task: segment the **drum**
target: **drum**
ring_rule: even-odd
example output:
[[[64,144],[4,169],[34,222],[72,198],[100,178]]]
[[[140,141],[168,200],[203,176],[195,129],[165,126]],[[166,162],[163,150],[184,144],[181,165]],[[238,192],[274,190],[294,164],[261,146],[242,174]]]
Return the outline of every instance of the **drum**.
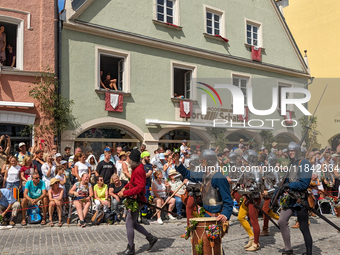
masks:
[[[192,221],[197,221],[198,223],[195,230],[191,234],[192,240],[191,238],[192,246],[192,255],[198,255],[198,253],[195,246],[199,245],[199,241],[202,240],[203,242],[203,254],[206,255],[221,255],[223,254],[222,249],[222,241],[221,234],[211,242],[209,241],[205,228],[210,225],[214,225],[218,226],[221,231],[222,229],[220,225],[219,225],[217,220],[216,217],[203,217],[199,218],[193,218],[189,220]]]

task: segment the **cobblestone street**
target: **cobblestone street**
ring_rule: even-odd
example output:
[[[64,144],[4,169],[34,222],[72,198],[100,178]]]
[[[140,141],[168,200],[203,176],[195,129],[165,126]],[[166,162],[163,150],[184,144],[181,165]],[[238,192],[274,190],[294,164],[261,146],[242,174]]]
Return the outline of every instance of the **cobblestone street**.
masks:
[[[62,228],[55,227],[51,228],[47,226],[22,227],[18,227],[8,230],[0,230],[0,239],[2,243],[0,250],[0,254],[101,254],[114,254],[125,249],[127,242],[124,225],[120,225],[91,227],[82,228],[74,226],[69,227],[65,224]],[[185,221],[181,220],[165,224],[161,226],[153,222],[145,228],[160,239],[154,247],[150,254],[191,254],[190,240],[185,240],[178,237],[184,232]],[[318,218],[311,218],[311,230],[314,243],[313,250],[313,254],[321,254],[336,255],[340,254],[339,235],[336,230]],[[248,239],[246,234],[237,221],[236,217],[232,217],[229,232],[223,239],[223,246],[226,254],[251,254],[251,252],[245,252],[242,247]],[[270,236],[260,238],[261,249],[254,254],[280,254],[279,251],[283,246],[283,242],[279,230],[272,226],[270,228]],[[295,254],[302,254],[304,250],[302,235],[298,229],[291,229],[292,243]],[[135,241],[137,254],[149,254],[146,250],[148,245],[144,237],[137,233]],[[328,216],[333,222],[340,226],[340,219],[333,216]],[[295,224],[295,218],[290,219],[290,225]],[[260,220],[260,226],[262,226],[262,220]]]

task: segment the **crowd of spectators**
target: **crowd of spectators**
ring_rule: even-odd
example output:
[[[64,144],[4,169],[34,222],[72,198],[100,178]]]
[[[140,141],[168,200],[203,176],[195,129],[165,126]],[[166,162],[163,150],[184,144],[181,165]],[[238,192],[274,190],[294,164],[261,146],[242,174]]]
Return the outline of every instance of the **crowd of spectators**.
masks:
[[[41,206],[42,214],[41,224],[49,224],[54,227],[53,214],[57,214],[59,227],[63,224],[62,218],[68,214],[68,208],[69,196],[73,197],[73,205],[77,212],[80,226],[84,227],[88,224],[86,217],[91,209],[117,213],[115,221],[125,220],[126,211],[122,200],[117,194],[123,190],[131,177],[132,171],[129,160],[130,150],[124,150],[120,147],[115,148],[105,147],[102,154],[98,159],[90,151],[82,152],[81,148],[75,148],[73,156],[70,147],[64,148],[64,154],[59,153],[55,145],[49,150],[47,146],[43,147],[37,142],[28,151],[24,142],[20,143],[18,152],[10,155],[10,146],[11,142],[9,137],[1,136],[0,155],[0,213],[4,225],[15,225],[18,210],[21,206],[22,220],[20,225],[27,225],[26,210],[32,206]],[[185,208],[182,197],[185,193],[186,189],[180,174],[176,171],[172,151],[159,147],[152,158],[144,143],[139,149],[141,153],[141,159],[146,175],[146,200],[160,207],[166,204],[168,211],[177,213],[179,220],[184,216]],[[340,164],[340,143],[334,152],[328,146],[323,150],[313,149],[305,157],[309,159],[315,172],[312,179],[313,191],[316,200],[323,199],[327,196],[338,196],[340,181],[340,172],[338,168]],[[286,149],[281,150],[277,149],[278,144],[274,142],[270,148],[262,147],[259,151],[259,167],[266,166],[269,151],[276,154],[278,159],[277,166],[282,168],[291,164]],[[230,163],[229,155],[232,150],[240,156],[248,149],[254,149],[251,145],[247,145],[242,138],[237,146],[233,148],[214,149],[218,157],[220,165],[228,167]],[[200,158],[203,150],[201,146],[190,147],[185,139],[179,149],[181,162],[185,167],[189,168],[190,155],[195,154]],[[141,222],[149,225],[150,209],[146,205],[141,211]],[[158,225],[163,223],[161,210],[156,210]],[[169,212],[164,218],[175,219]],[[222,174],[228,175],[227,171]]]

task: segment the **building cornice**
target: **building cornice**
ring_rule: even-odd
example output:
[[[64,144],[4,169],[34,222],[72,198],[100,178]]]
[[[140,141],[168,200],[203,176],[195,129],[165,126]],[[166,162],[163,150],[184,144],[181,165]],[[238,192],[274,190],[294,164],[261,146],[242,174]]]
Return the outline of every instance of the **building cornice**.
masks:
[[[70,20],[63,23],[64,28],[71,30],[108,38],[127,42],[146,46],[169,51],[193,56],[240,66],[265,71],[301,78],[309,78],[310,76],[307,71],[303,72],[303,71],[296,70],[265,63],[256,63],[249,59],[242,58],[220,53],[198,48],[162,40],[129,32],[85,22],[77,20]]]

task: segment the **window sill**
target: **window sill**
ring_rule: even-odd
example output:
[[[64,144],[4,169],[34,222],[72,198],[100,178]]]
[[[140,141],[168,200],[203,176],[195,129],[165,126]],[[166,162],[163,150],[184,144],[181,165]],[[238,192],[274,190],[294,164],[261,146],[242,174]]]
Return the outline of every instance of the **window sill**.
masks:
[[[171,98],[171,101],[174,102],[189,101],[194,103],[195,104],[199,103],[198,102],[197,100],[181,98]]]
[[[106,90],[101,88],[99,89],[95,89],[95,92],[99,94],[105,94],[105,92],[109,92],[118,94],[122,94],[123,96],[130,97],[131,95],[131,93],[127,92],[112,90]]]
[[[203,33],[204,37],[211,38],[221,41],[225,42],[229,42],[229,41],[228,39],[221,36],[212,35],[207,33]]]
[[[251,49],[252,46],[254,46],[246,43],[245,44],[244,43],[245,47]],[[265,51],[265,48],[259,46],[257,47],[261,48],[261,51]]]
[[[33,76],[37,77],[42,75],[41,74],[40,72],[30,71],[21,70],[16,68],[17,67],[2,66],[0,69],[0,76],[1,74],[8,75],[12,75],[29,76]]]
[[[167,27],[172,28],[176,30],[182,30],[182,27],[180,26],[174,25],[176,24],[167,23],[156,20],[152,20],[154,24],[155,24]]]

